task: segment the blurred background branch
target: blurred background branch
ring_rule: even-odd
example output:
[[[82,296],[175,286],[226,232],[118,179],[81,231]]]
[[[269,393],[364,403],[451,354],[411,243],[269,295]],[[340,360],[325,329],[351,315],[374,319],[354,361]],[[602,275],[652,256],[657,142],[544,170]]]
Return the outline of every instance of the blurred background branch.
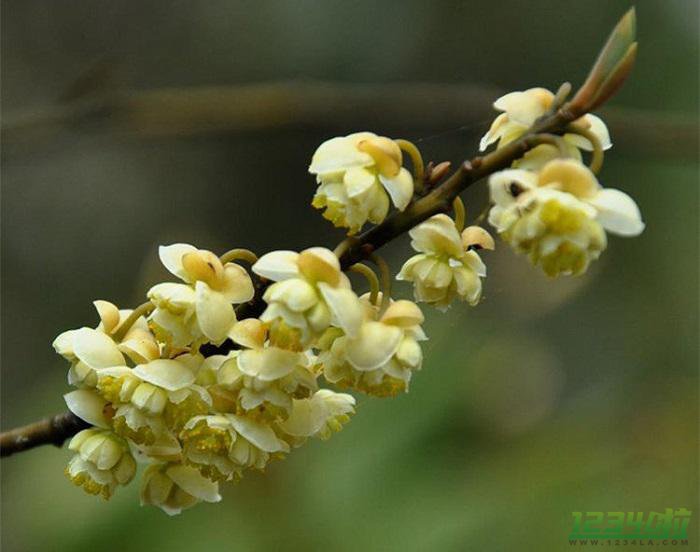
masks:
[[[483,85],[418,82],[389,84],[363,84],[308,80],[213,86],[106,91],[102,79],[111,79],[100,63],[77,80],[55,105],[7,114],[2,126],[3,140],[7,143],[30,143],[36,148],[54,133],[69,129],[93,129],[120,134],[132,134],[142,137],[182,137],[200,135],[273,130],[278,128],[302,126],[309,127],[331,124],[347,127],[357,126],[358,112],[366,122],[380,117],[384,124],[399,126],[408,122],[418,131],[439,128],[450,129],[465,121],[491,117],[491,103],[505,91],[496,87]],[[698,147],[698,120],[663,112],[619,107],[609,107],[599,111],[614,132],[613,139],[635,154],[690,158],[696,154]],[[86,82],[86,76],[94,78],[94,82]]]

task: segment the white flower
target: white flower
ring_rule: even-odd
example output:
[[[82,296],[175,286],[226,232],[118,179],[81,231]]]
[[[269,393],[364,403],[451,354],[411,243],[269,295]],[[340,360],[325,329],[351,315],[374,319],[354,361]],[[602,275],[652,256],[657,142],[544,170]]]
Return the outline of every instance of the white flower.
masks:
[[[114,410],[112,424],[116,432],[140,445],[155,446],[173,442],[172,432],[177,432],[194,416],[207,413],[212,403],[211,398],[204,388],[194,384],[196,371],[192,367],[203,359],[198,355],[182,355],[174,359],[158,359],[131,369],[125,366],[120,366],[98,370],[97,390],[103,398],[111,404]]]
[[[266,341],[267,337],[263,323],[256,319],[248,319],[238,323],[234,329],[232,336],[237,343],[251,347],[242,351],[221,365],[217,374],[218,388],[228,391],[237,409],[251,418],[271,421],[288,417],[292,407],[292,400],[307,397],[317,390],[316,375],[311,369],[313,357],[312,353],[285,349]]]
[[[501,147],[523,135],[528,128],[540,117],[544,115],[550,107],[554,98],[554,94],[545,88],[532,88],[527,90],[509,93],[499,98],[494,104],[495,109],[502,111],[493,122],[489,130],[482,138],[480,144],[480,150],[484,152],[491,144],[498,143],[497,147]],[[537,169],[559,153],[554,146],[544,144],[534,148],[515,164],[518,168],[529,169]],[[602,148],[606,150],[612,146],[608,130],[604,122],[595,115],[587,114],[576,120],[575,123],[591,131],[600,140]],[[564,134],[564,141],[568,146],[569,154],[577,160],[581,159],[579,150],[592,151],[593,147],[589,140],[575,133]]]
[[[274,251],[263,256],[252,267],[253,272],[263,277],[276,282],[268,287],[263,298],[269,305],[260,318],[263,322],[273,325],[280,321],[295,333],[300,348],[306,348],[331,325],[341,328],[348,334],[355,335],[362,321],[362,308],[357,297],[352,290],[348,278],[342,273],[338,259],[332,251],[324,248],[314,247],[298,253],[287,251]],[[285,331],[284,328],[272,328],[270,332]]]
[[[326,210],[322,215],[336,226],[349,228],[349,234],[357,233],[368,220],[378,225],[385,219],[389,206],[388,192],[393,204],[403,212],[413,196],[414,184],[410,172],[402,167],[402,152],[394,140],[367,132],[362,132],[343,137],[337,137],[324,142],[315,152],[309,169],[310,173],[315,174],[320,184],[312,203],[314,207]]]
[[[221,501],[217,482],[213,482],[201,475],[199,471],[190,466],[174,463],[159,463],[150,465],[143,473],[141,487],[141,504],[157,506],[169,515],[176,515],[202,501],[214,503]]]
[[[307,437],[316,437],[326,440],[335,432],[341,431],[343,425],[349,421],[349,416],[354,413],[355,400],[350,394],[338,393],[322,388],[309,398],[299,399],[294,399],[291,414],[288,419],[279,424],[280,429],[290,437],[298,447]]]
[[[582,164],[572,160],[559,159],[547,163],[539,173],[516,169],[501,171],[491,176],[489,183],[493,206],[489,214],[489,221],[499,233],[516,251],[527,254],[532,262],[541,266],[549,276],[584,273],[591,261],[597,258],[607,245],[605,230],[623,236],[637,236],[645,229],[639,210],[633,199],[619,190],[602,188],[592,172]]]
[[[183,454],[186,462],[195,467],[206,477],[215,481],[224,481],[241,477],[242,471],[249,468],[264,470],[272,454],[280,455],[289,451],[289,445],[277,436],[272,428],[265,423],[242,416],[230,414],[217,414],[219,415],[197,416],[190,420],[180,434],[183,447]]]
[[[233,304],[243,303],[253,299],[254,289],[250,277],[243,267],[235,263],[222,264],[218,257],[209,251],[197,249],[186,243],[159,247],[159,256],[166,268],[185,283],[160,283],[149,290],[148,297],[157,307],[149,319],[160,338],[175,347],[197,346],[206,341],[218,344],[224,341],[236,320]]]
[[[356,389],[377,396],[392,396],[407,390],[413,372],[420,369],[422,365],[422,352],[418,341],[427,339],[420,326],[424,317],[416,304],[406,300],[399,300],[391,304],[380,318],[376,308],[369,308],[367,313],[371,313],[363,323],[357,335],[353,337],[331,330],[320,345],[322,349],[319,359],[325,377],[329,382]]]
[[[432,217],[425,222],[413,228],[409,233],[412,239],[411,245],[419,254],[408,259],[397,276],[397,280],[406,280],[414,283],[414,296],[416,301],[429,303],[445,311],[456,296],[474,306],[480,300],[482,288],[481,278],[486,277],[486,268],[474,248],[493,248],[493,241],[485,231],[477,227],[470,227],[464,230],[461,236],[451,218],[443,213]]]
[[[212,395],[214,410],[219,413],[236,413],[243,414],[251,418],[270,422],[288,416],[294,398],[309,397],[317,388],[316,375],[312,369],[314,356],[308,351],[304,352],[286,349],[277,346],[267,339],[267,329],[259,319],[245,319],[235,325],[231,337],[236,343],[250,349],[234,351],[225,356],[210,357],[205,361],[205,365],[211,365],[212,374],[206,377],[210,382],[206,389]]]
[[[139,317],[119,341],[115,341],[115,335],[132,312],[131,310],[120,310],[114,305],[106,301],[98,300],[93,303],[100,317],[100,324],[94,329],[85,327],[64,332],[54,339],[53,346],[56,352],[71,362],[68,378],[70,384],[80,387],[94,387],[96,383],[95,369],[125,364],[124,354],[134,363],[146,362],[159,357],[159,345],[149,330],[145,317]]]
[[[108,430],[92,428],[84,430],[75,435],[71,440],[68,448],[78,453],[70,460],[65,472],[74,484],[80,486],[89,494],[101,495],[104,499],[109,499],[117,485],[125,485],[133,479],[136,471],[136,463],[130,452],[127,444],[124,440]]]

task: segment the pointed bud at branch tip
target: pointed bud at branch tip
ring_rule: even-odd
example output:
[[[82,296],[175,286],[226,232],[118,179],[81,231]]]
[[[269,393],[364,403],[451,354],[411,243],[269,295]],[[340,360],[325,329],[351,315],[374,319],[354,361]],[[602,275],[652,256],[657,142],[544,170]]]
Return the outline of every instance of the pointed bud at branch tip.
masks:
[[[636,56],[637,45],[635,41],[636,31],[636,17],[634,7],[624,15],[610,35],[587,79],[568,106],[569,109],[577,113],[583,113],[591,111],[601,105],[615,94],[630,73]]]

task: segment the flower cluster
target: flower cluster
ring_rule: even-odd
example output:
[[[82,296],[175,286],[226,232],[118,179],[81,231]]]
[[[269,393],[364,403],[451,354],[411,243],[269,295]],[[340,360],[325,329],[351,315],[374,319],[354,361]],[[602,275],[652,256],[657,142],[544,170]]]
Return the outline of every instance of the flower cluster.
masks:
[[[408,391],[413,374],[422,368],[423,314],[414,301],[391,299],[391,274],[387,263],[368,248],[362,250],[380,269],[383,284],[366,264],[351,267],[368,278],[370,292],[358,298],[335,252],[318,246],[301,251],[273,251],[259,258],[245,250],[233,250],[222,256],[181,243],[159,249],[162,264],[181,282],[161,282],[148,290],[148,302],[134,311],[122,310],[105,301],[95,301],[100,325],[63,332],[54,342],[55,350],[70,362],[68,381],[77,389],[64,396],[70,411],[93,426],[75,435],[68,448],[76,453],[65,473],[87,492],[107,497],[135,477],[138,462],[147,464],[142,476],[141,500],[173,515],[200,502],[219,502],[219,483],[239,480],[249,469],[262,470],[311,438],[326,439],[341,429],[355,409],[354,397],[322,387],[323,383],[384,398]],[[606,231],[629,237],[638,234],[645,228],[634,200],[619,190],[601,188],[593,171],[583,164],[580,150],[592,150],[595,157],[611,145],[606,127],[599,118],[587,114],[558,138],[550,136],[507,169],[491,174],[489,221],[504,240],[551,276],[582,273],[606,247]],[[354,234],[369,221],[379,225],[386,217],[390,203],[402,211],[414,200],[414,183],[435,185],[430,178],[423,179],[421,155],[412,144],[363,132],[329,140],[316,150],[309,169],[320,183],[312,204],[325,210],[323,216]],[[494,249],[494,239],[479,225],[465,226],[466,211],[460,197],[453,198],[454,219],[442,212],[419,222],[408,232],[416,254],[406,261],[395,278],[412,283],[415,300],[445,310],[456,300],[478,305],[486,272],[479,251]],[[531,131],[531,125],[550,109],[555,96],[542,88],[508,94],[494,104],[501,112],[482,140],[482,149],[496,143],[499,148]],[[238,320],[237,311],[256,299],[256,289],[263,290],[260,317]],[[402,167],[402,147],[411,153],[415,176]],[[251,262],[250,272],[236,261]]]
[[[479,302],[482,292],[481,278],[486,277],[486,268],[476,250],[481,249],[494,249],[494,242],[488,232],[477,226],[468,227],[460,233],[453,219],[442,213],[433,217],[409,231],[412,247],[420,253],[406,261],[396,279],[413,282],[416,301],[429,303],[444,312],[456,296],[474,306]]]
[[[351,342],[343,356],[362,377],[342,380],[343,387],[380,395],[392,394],[407,387],[411,371],[420,368],[422,356],[417,340],[425,337],[419,326],[423,316],[413,303],[398,300],[383,312],[355,294],[334,253],[320,246],[297,252],[277,251],[266,254],[253,264],[252,273],[271,282],[263,297],[268,306],[259,318],[237,319],[234,305],[249,301],[255,292],[251,275],[240,265],[184,243],[159,248],[164,266],[185,283],[160,283],[147,292],[150,301],[135,311],[121,310],[106,301],[94,302],[101,321],[97,327],[65,331],[54,340],[55,350],[70,362],[69,383],[77,388],[64,396],[70,411],[93,426],[75,435],[68,448],[76,453],[65,471],[68,477],[87,492],[109,498],[119,486],[128,484],[136,475],[137,464],[146,464],[141,480],[141,501],[173,515],[200,502],[219,502],[219,483],[239,480],[248,469],[264,470],[273,459],[280,459],[310,438],[327,439],[342,428],[354,412],[355,398],[320,386],[321,375],[329,382],[341,382],[334,365],[341,357],[326,348],[328,333],[337,332]],[[234,346],[222,348],[223,354],[202,354],[226,341]],[[370,352],[376,343],[382,349]]]
[[[532,149],[511,168],[492,174],[489,180],[492,208],[489,214],[489,221],[504,240],[516,251],[525,255],[551,277],[582,274],[607,246],[606,232],[624,236],[638,236],[644,228],[639,209],[633,199],[620,190],[603,188],[592,171],[582,163],[580,150],[609,149],[611,144],[607,127],[599,117],[589,114],[580,118],[572,128],[572,132],[563,134],[564,154],[554,145],[542,144]],[[493,106],[503,112],[495,120],[481,142],[482,150],[495,142],[499,148],[523,135],[534,121],[546,113],[554,98],[553,93],[541,88],[535,88],[522,92],[513,92],[498,99]],[[584,134],[575,133],[576,128],[584,128]]]
[[[348,228],[350,235],[358,232],[367,221],[378,224],[386,217],[390,203],[388,195],[396,208],[403,211],[411,200],[414,190],[414,181],[409,171],[402,167],[402,152],[396,142],[388,138],[378,136],[370,132],[360,132],[344,137],[336,137],[325,142],[316,150],[308,171],[316,176],[319,184],[312,205],[319,209],[325,209],[323,216],[336,226]]]

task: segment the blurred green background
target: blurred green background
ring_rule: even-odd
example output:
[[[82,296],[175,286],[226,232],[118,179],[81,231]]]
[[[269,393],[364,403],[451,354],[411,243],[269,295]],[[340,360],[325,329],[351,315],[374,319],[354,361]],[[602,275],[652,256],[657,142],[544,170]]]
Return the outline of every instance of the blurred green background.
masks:
[[[139,304],[148,287],[167,276],[157,262],[157,244],[186,241],[218,252],[237,245],[258,251],[334,244],[341,236],[308,206],[315,185],[305,170],[316,145],[330,136],[368,129],[417,141],[427,159],[458,161],[471,155],[493,116],[489,104],[501,91],[581,82],[609,31],[631,3],[625,1],[517,0],[444,2],[238,1],[3,1],[2,6],[2,425],[6,429],[64,409],[67,365],[52,351],[51,342],[61,330],[97,323],[90,301],[100,297],[124,306]],[[407,396],[384,400],[361,398],[355,419],[328,442],[312,442],[283,461],[226,489],[221,505],[201,505],[176,518],[138,505],[138,482],[119,492],[109,504],[84,494],[61,474],[70,452],[47,446],[2,460],[2,547],[4,551],[219,550],[567,550],[572,511],[644,511],[683,506],[693,510],[690,549],[697,549],[698,481],[698,3],[694,0],[642,0],[638,4],[640,55],[632,78],[604,113],[615,144],[602,173],[603,184],[628,191],[638,201],[648,228],[639,239],[612,238],[604,257],[582,278],[550,281],[504,247],[484,255],[489,268],[483,303],[476,308],[456,306],[445,316],[426,308],[426,361]],[[481,210],[485,198],[482,185],[464,195],[471,217]],[[405,239],[386,250],[396,269],[410,252]],[[268,83],[252,90],[242,85]]]

